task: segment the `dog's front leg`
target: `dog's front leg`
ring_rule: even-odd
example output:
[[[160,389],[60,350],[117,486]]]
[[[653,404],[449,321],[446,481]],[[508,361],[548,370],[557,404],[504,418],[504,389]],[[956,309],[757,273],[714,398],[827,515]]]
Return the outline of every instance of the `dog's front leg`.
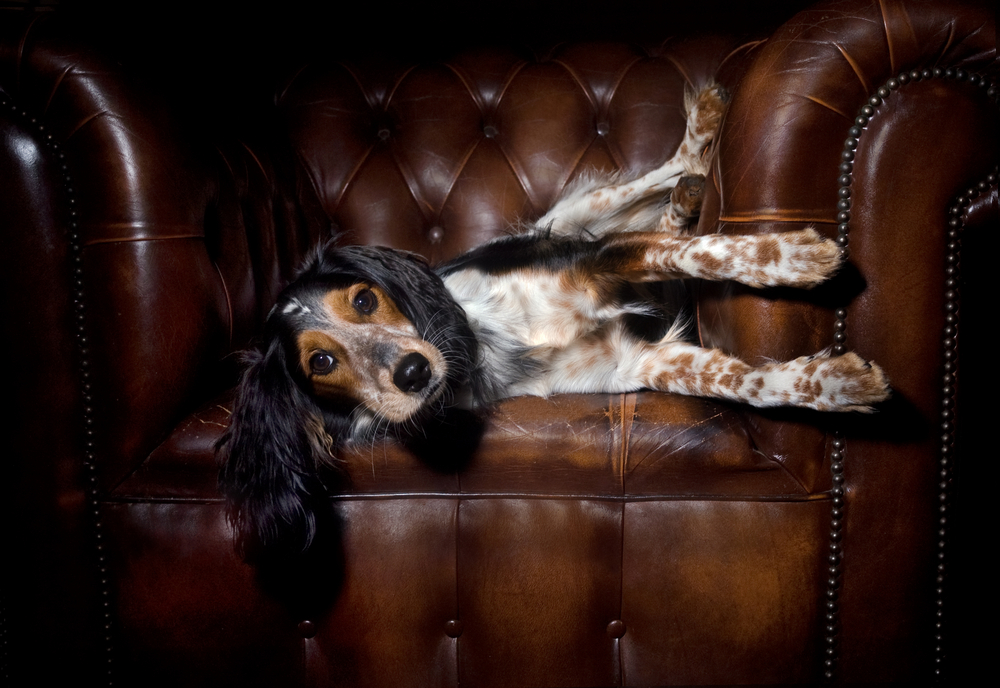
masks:
[[[706,349],[683,342],[667,342],[657,346],[655,355],[646,359],[642,373],[651,389],[737,401],[760,407],[794,406],[826,411],[872,411],[871,405],[884,400],[889,396],[888,383],[882,370],[853,353],[832,357],[825,353],[797,358],[791,361],[752,366],[718,350]]]
[[[608,270],[625,276],[632,281],[656,281],[667,279],[692,277],[713,280],[732,280],[755,287],[788,286],[809,288],[821,283],[830,277],[841,265],[841,253],[836,244],[810,228],[797,231],[749,236],[717,235],[679,237],[653,233],[622,234],[608,237],[603,248]]]

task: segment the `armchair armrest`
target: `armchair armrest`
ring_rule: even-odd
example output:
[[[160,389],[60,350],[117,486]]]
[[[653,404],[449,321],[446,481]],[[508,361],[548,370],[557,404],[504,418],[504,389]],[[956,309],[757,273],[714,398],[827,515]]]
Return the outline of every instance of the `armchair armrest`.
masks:
[[[785,293],[757,293],[731,285],[712,285],[699,301],[701,339],[751,360],[802,355],[828,347],[853,350],[883,366],[893,386],[893,399],[869,419],[829,418],[818,424],[799,424],[794,414],[757,414],[755,440],[765,453],[788,457],[807,449],[834,457],[834,494],[845,498],[842,516],[832,525],[849,556],[833,559],[840,619],[837,645],[846,681],[885,681],[930,628],[929,608],[913,601],[933,598],[939,502],[946,493],[937,463],[954,448],[957,341],[959,238],[953,204],[968,188],[996,199],[996,94],[997,60],[993,8],[981,3],[825,2],[797,15],[767,42],[736,91],[718,139],[718,152],[700,227],[704,231],[747,233],[791,230],[812,224],[844,246],[850,259],[839,277],[805,298]]]
[[[34,646],[66,647],[65,661],[86,670],[102,663],[104,639],[93,629],[110,628],[107,605],[101,605],[100,579],[108,577],[108,563],[92,528],[99,519],[98,498],[126,478],[181,419],[220,386],[220,359],[244,342],[259,320],[258,296],[265,303],[287,271],[277,258],[274,226],[284,218],[266,159],[233,145],[218,151],[177,117],[178,108],[141,75],[132,74],[79,39],[80,32],[57,16],[21,22],[5,13],[0,29],[0,219],[4,346],[8,367],[10,447],[3,484],[4,533],[17,566],[3,567],[4,627],[15,630],[4,653],[18,666]]]
[[[235,140],[216,146],[186,111],[197,108],[169,100],[142,75],[131,72],[79,42],[57,16],[22,25],[6,23],[0,53],[0,93],[3,97],[10,181],[4,188],[3,236],[17,238],[2,255],[3,271],[17,295],[10,305],[28,323],[42,319],[45,326],[27,326],[12,344],[29,361],[43,354],[46,383],[40,386],[30,373],[23,383],[24,394],[43,393],[21,407],[28,425],[41,407],[66,419],[57,425],[74,437],[82,402],[92,443],[99,448],[101,487],[118,484],[181,419],[222,387],[219,361],[245,344],[274,296],[313,238],[300,236],[293,212],[281,196],[271,158]],[[77,399],[81,370],[87,381],[82,399]],[[41,429],[35,439],[51,441],[51,430]]]

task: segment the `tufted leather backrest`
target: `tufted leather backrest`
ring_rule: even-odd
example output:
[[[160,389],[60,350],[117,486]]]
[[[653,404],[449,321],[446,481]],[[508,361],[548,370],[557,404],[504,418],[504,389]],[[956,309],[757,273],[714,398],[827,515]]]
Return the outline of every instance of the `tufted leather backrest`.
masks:
[[[674,152],[684,132],[684,88],[701,85],[728,69],[729,78],[754,44],[714,37],[700,40],[670,41],[648,48],[622,44],[581,44],[556,47],[542,54],[499,50],[465,53],[443,63],[428,65],[375,65],[360,62],[309,66],[298,72],[279,96],[279,106],[293,145],[324,212],[348,242],[382,244],[418,252],[437,263],[503,233],[518,222],[532,220],[546,211],[566,186],[580,175],[594,172],[647,172]]]

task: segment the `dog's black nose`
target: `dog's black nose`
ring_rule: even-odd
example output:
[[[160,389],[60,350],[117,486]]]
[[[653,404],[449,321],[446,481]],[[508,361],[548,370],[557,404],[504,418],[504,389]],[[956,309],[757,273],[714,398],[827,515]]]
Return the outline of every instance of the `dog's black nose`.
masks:
[[[393,382],[400,390],[406,393],[418,393],[426,387],[431,378],[431,369],[429,361],[420,353],[413,352],[406,355],[401,361],[394,373]]]

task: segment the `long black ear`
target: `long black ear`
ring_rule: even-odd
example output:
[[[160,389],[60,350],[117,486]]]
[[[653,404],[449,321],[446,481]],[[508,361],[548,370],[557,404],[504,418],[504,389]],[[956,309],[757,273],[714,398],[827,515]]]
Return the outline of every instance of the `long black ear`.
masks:
[[[329,459],[331,441],[324,428],[322,411],[297,387],[288,370],[280,337],[272,337],[266,351],[248,354],[248,364],[238,387],[229,429],[219,442],[217,449],[222,462],[219,483],[228,501],[228,514],[235,533],[238,552],[247,560],[300,555],[307,552],[317,536],[318,524],[331,509],[320,474],[321,464]]]

